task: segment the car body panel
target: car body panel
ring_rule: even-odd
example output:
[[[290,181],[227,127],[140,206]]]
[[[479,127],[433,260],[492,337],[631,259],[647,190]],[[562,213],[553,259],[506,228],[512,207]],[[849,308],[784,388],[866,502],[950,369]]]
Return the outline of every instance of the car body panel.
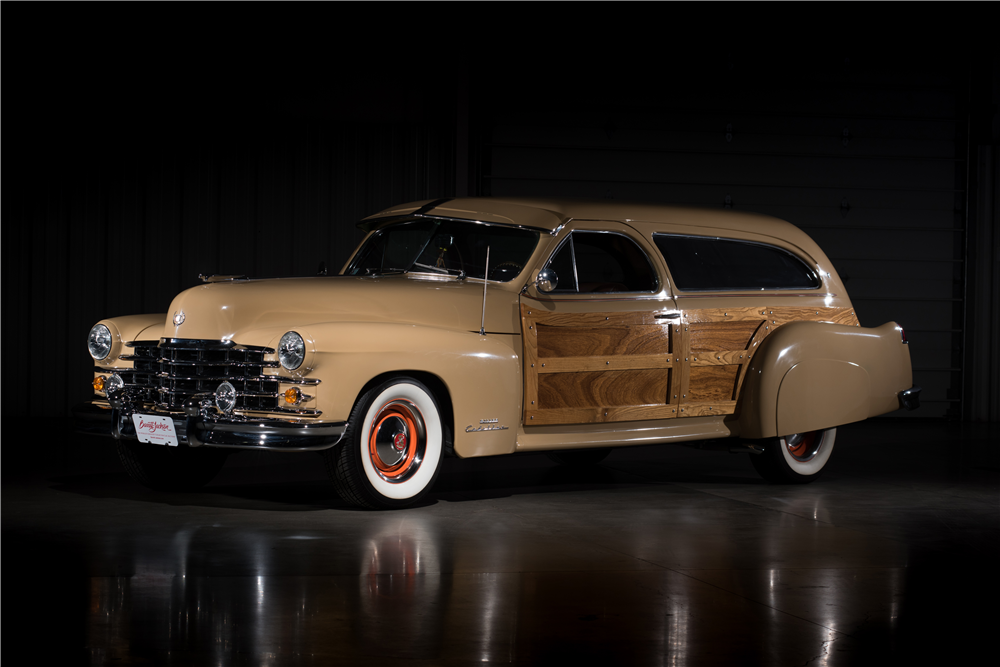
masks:
[[[168,339],[219,341],[266,348],[264,375],[281,377],[280,392],[299,385],[304,393],[299,414],[247,412],[245,418],[280,417],[298,422],[344,423],[364,391],[386,377],[404,374],[426,379],[449,416],[455,455],[469,457],[528,451],[724,438],[765,438],[848,423],[897,409],[899,393],[911,388],[909,353],[894,322],[870,330],[860,326],[843,284],[829,259],[809,236],[789,223],[762,215],[622,202],[479,198],[405,203],[368,217],[360,226],[371,236],[387,225],[417,216],[537,229],[539,241],[518,275],[506,282],[437,274],[327,276],[265,280],[218,280],[186,290],[174,299],[167,314],[105,319],[120,350],[130,341]],[[659,234],[732,239],[773,246],[798,256],[819,278],[816,289],[681,291],[656,243]],[[631,238],[648,258],[657,282],[650,290],[547,294],[535,284],[539,273],[570,236],[576,231],[618,234]],[[278,341],[287,330],[299,333],[305,341],[305,360],[295,371],[276,367]],[[132,367],[112,354],[94,372]]]

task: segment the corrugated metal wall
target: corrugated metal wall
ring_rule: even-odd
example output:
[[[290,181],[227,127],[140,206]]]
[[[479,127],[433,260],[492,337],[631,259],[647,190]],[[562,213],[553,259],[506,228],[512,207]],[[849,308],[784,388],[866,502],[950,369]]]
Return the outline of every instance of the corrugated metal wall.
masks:
[[[454,128],[447,115],[440,121],[386,123],[322,123],[306,120],[240,138],[228,135],[221,139],[202,133],[162,144],[141,134],[136,144],[80,142],[77,137],[62,137],[60,142],[44,143],[42,154],[4,175],[3,221],[4,343],[15,354],[4,355],[4,372],[20,379],[21,391],[4,390],[4,416],[68,416],[71,406],[89,397],[92,362],[85,348],[89,327],[104,317],[144,312],[165,312],[176,292],[199,283],[198,273],[230,273],[257,276],[314,275],[323,260],[336,273],[362,236],[354,226],[362,218],[395,203],[454,193]]]
[[[720,62],[718,84],[673,85],[650,78],[619,79],[607,88],[601,76],[584,80],[542,71],[536,80],[550,99],[568,102],[540,107],[493,105],[484,191],[496,195],[599,197],[715,207],[759,212],[785,219],[807,231],[826,251],[844,279],[864,327],[894,320],[904,325],[911,342],[915,384],[924,387],[921,410],[895,415],[926,417],[959,416],[962,381],[965,120],[959,107],[968,82],[947,66],[931,63],[903,78],[886,62],[816,61],[808,78],[795,68],[782,76],[749,60]]]
[[[5,387],[4,416],[67,416],[72,405],[88,397],[91,365],[84,338],[95,320],[120,314],[163,311],[177,291],[197,283],[197,273],[244,273],[256,276],[312,274],[323,260],[335,272],[359,239],[354,224],[364,216],[400,201],[466,194],[609,197],[757,211],[787,219],[813,234],[837,264],[866,326],[894,319],[906,326],[912,345],[916,383],[925,387],[922,410],[903,416],[958,417],[963,388],[963,340],[966,318],[965,233],[968,72],[962,59],[896,62],[884,59],[788,57],[769,63],[723,54],[630,61],[628,57],[513,67],[505,61],[435,64],[450,82],[443,84],[419,63],[387,73],[356,71],[333,86],[313,89],[306,70],[293,86],[276,75],[265,85],[248,68],[244,85],[216,92],[213,81],[161,108],[159,80],[149,78],[144,96],[110,79],[101,101],[66,112],[62,100],[98,100],[85,61],[60,82],[38,76],[29,84],[7,77],[3,91],[22,93],[4,114],[3,251],[3,369],[20,390]],[[985,254],[980,267],[996,260]]]

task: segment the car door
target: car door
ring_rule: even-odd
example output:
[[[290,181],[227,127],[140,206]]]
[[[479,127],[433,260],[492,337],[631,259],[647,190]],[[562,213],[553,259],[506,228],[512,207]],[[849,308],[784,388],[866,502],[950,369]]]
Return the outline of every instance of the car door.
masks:
[[[677,417],[680,378],[674,350],[680,316],[665,279],[662,261],[646,240],[627,224],[612,222],[578,222],[571,228],[562,230],[557,244],[541,267],[556,273],[555,288],[547,292],[532,283],[523,291],[521,299],[525,389],[524,426],[563,424],[588,424]]]

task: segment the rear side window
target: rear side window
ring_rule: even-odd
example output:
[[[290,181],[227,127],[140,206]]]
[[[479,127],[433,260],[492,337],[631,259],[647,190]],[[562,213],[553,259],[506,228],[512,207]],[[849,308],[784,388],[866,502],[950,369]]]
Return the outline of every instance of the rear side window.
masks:
[[[662,234],[653,234],[653,240],[667,262],[677,288],[686,291],[781,289],[814,289],[821,286],[817,275],[805,262],[786,250],[765,244],[729,239]]]

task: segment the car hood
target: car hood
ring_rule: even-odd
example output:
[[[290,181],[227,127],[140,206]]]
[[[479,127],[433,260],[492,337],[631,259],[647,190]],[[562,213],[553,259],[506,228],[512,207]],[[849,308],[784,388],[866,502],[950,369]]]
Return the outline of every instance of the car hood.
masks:
[[[339,322],[400,323],[464,331],[479,331],[483,310],[483,283],[479,281],[423,279],[409,274],[378,277],[339,276],[217,282],[197,286],[180,293],[171,304],[164,327],[164,337],[195,339],[227,339],[240,342],[255,331]],[[487,287],[486,332],[511,334],[520,332],[517,292],[497,285]]]

